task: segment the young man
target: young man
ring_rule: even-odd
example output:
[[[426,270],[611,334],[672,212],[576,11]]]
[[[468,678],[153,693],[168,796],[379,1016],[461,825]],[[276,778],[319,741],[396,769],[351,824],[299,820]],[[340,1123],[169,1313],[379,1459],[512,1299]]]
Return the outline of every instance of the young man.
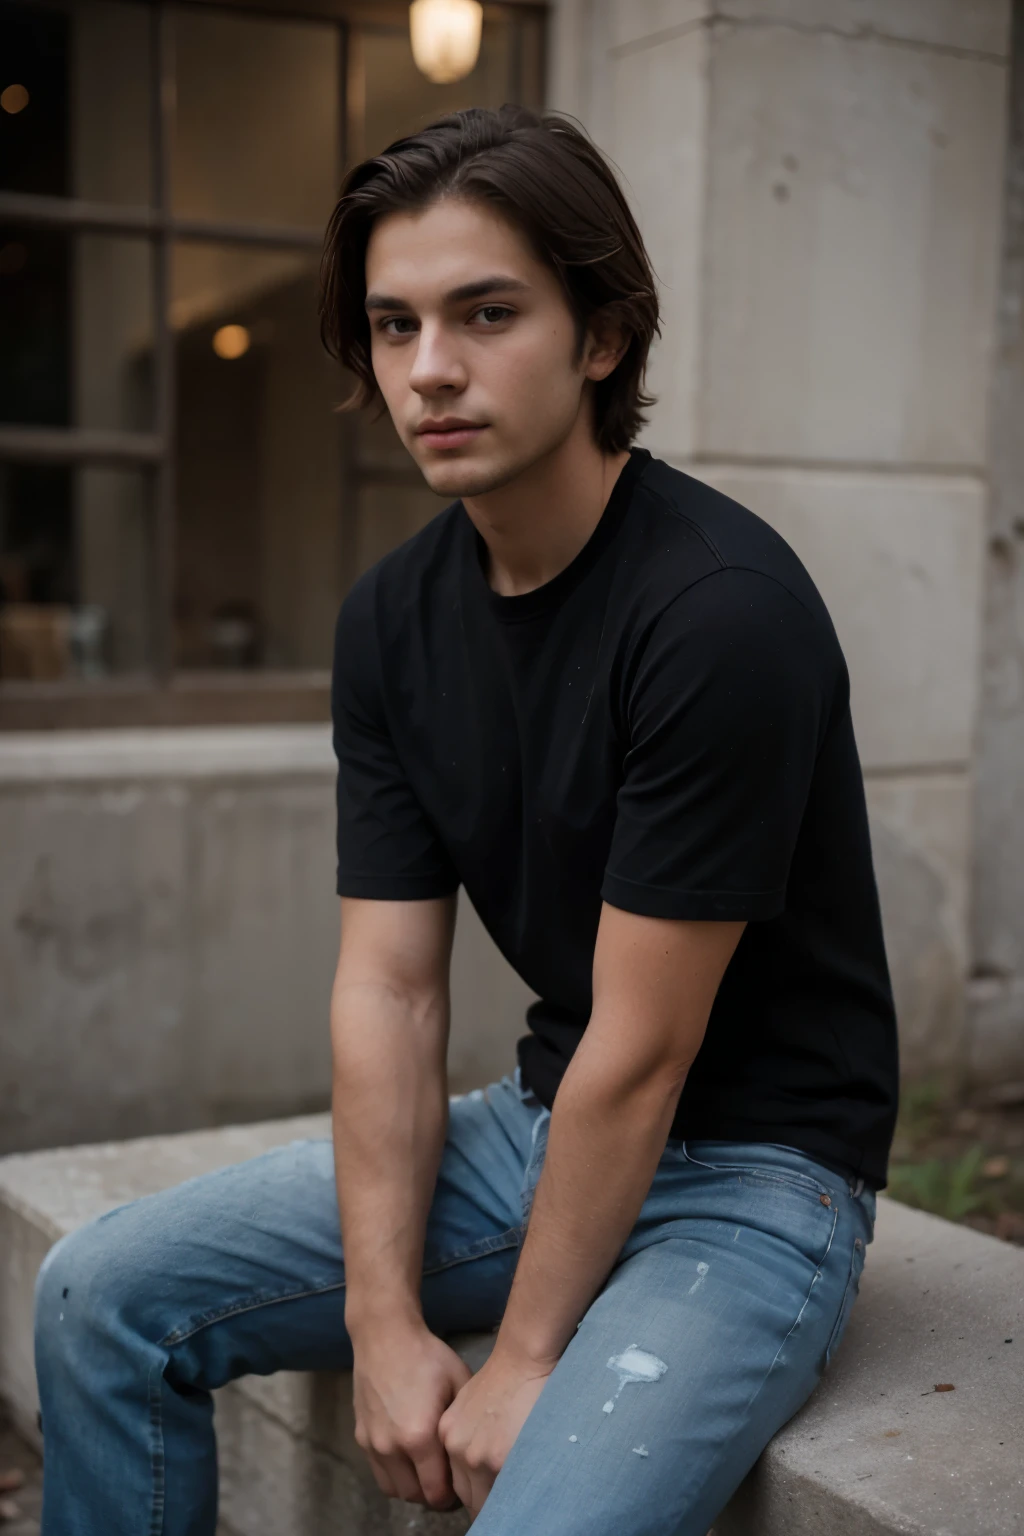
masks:
[[[335,1167],[327,1144],[298,1144],[126,1208],[59,1245],[43,1269],[38,1302],[38,1358],[46,1447],[46,1536],[213,1536],[217,1487],[209,1390],[242,1373],[353,1365],[357,1435],[386,1494],[443,1509],[462,1501],[483,1536],[702,1536],[769,1438],[807,1398],[840,1338],[856,1294],[891,1135],[896,1093],[895,1032],[844,662],[823,603],[791,550],[752,514],[631,445],[642,420],[644,362],[658,323],[654,284],[640,237],[611,171],[571,124],[511,110],[456,114],[352,172],[329,228],[324,266],[323,333],[370,403],[380,396],[429,485],[456,501],[355,585],[338,620],[333,691],[343,936],[332,1003]],[[449,956],[460,884],[504,953],[537,994],[515,1076],[449,1105],[446,1088]],[[497,1328],[492,1356],[473,1377],[444,1339],[452,1330]]]

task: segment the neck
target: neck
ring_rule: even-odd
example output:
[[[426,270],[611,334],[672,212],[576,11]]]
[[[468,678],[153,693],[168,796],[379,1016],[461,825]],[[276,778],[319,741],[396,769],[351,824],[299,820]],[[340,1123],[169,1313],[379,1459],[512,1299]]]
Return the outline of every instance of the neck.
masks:
[[[493,590],[504,596],[518,596],[547,583],[569,564],[589,540],[602,515],[616,481],[629,456],[628,451],[609,455],[601,451],[582,415],[563,442],[507,484],[483,495],[463,499],[466,511],[488,546],[488,580]]]

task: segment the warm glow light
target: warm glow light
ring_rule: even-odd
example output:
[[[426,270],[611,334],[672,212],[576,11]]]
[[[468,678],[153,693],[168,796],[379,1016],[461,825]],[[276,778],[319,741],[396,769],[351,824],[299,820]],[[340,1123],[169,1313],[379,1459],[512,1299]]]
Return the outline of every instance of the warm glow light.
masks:
[[[0,94],[0,106],[6,112],[12,115],[18,114],[28,105],[30,98],[27,88],[21,84],[10,84]]]
[[[410,26],[412,49],[416,64],[423,74],[434,83],[447,84],[463,78],[474,68],[479,54],[482,22],[482,7],[478,0],[412,0],[410,11]]]
[[[222,359],[233,360],[243,356],[249,349],[251,342],[250,332],[246,327],[236,324],[229,324],[221,327],[215,332],[212,341],[213,350]]]

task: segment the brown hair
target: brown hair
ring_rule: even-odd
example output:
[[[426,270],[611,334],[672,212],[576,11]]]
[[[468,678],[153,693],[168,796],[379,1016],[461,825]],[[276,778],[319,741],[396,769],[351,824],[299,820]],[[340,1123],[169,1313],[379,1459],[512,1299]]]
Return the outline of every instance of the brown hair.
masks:
[[[320,324],[324,347],[356,375],[357,387],[347,405],[366,406],[379,396],[370,356],[370,330],[365,308],[365,255],[374,220],[393,212],[421,208],[445,195],[477,199],[497,209],[528,236],[539,256],[557,273],[576,319],[581,345],[587,324],[598,310],[618,321],[630,337],[626,353],[608,378],[595,384],[595,428],[599,445],[607,453],[628,448],[644,422],[643,409],[654,402],[643,386],[650,343],[660,331],[654,278],[643,241],[615,175],[594,144],[576,124],[559,115],[539,115],[508,105],[497,111],[474,108],[450,114],[351,170],[327,227],[321,267]]]

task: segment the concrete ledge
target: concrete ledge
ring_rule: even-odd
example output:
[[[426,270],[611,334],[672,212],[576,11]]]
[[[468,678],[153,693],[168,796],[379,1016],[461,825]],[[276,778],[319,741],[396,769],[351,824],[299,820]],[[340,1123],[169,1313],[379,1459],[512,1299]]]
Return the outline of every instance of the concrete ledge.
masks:
[[[859,1301],[834,1366],[802,1412],[777,1436],[716,1527],[716,1536],[867,1536],[1003,1536],[1024,1531],[1024,1251],[882,1198]],[[954,1392],[935,1392],[938,1384],[953,1385]]]
[[[28,733],[11,733],[0,738],[0,785],[110,782],[128,780],[228,778],[255,775],[266,778],[278,774],[333,774],[335,767],[329,726],[317,724],[256,727],[126,729]]]
[[[860,1300],[838,1359],[805,1409],[780,1433],[715,1526],[719,1536],[1019,1536],[1024,1528],[1024,1388],[1024,1252],[883,1200]],[[238,1536],[441,1536],[466,1530],[465,1517],[428,1515],[381,1498],[353,1441],[348,1378],[325,1373],[284,1374],[237,1383],[217,1394],[225,1530]],[[124,1201],[298,1138],[328,1134],[327,1117],[312,1117],[110,1145],[31,1153],[0,1159],[0,1393],[23,1432],[35,1438],[36,1398],[31,1356],[32,1291],[36,1272],[50,1244],[62,1234]],[[460,1341],[461,1350],[474,1367],[484,1359],[491,1340],[480,1336]],[[955,1391],[936,1393],[936,1384],[953,1384]]]

